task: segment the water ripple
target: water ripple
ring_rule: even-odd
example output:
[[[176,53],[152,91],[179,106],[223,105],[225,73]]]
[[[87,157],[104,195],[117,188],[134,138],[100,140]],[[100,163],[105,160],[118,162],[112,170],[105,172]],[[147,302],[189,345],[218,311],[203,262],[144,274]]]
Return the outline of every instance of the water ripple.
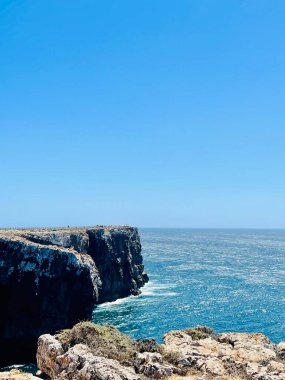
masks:
[[[131,297],[102,305],[95,309],[93,318],[95,322],[114,324],[123,331],[137,338],[146,337],[154,337],[160,340],[165,332],[175,329],[204,324],[208,325],[219,331],[254,331],[266,333],[273,341],[285,340],[285,231],[247,230],[231,230],[143,229],[141,233],[145,266],[151,280],[143,289],[139,297]]]

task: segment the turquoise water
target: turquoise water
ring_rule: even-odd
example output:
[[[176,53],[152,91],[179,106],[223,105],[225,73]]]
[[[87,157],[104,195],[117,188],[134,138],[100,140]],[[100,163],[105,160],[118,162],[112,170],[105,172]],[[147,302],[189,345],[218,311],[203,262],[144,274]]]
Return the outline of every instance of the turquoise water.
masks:
[[[263,332],[276,342],[285,339],[285,230],[209,230],[178,229],[140,229],[145,267],[151,281],[144,287],[141,295],[101,305],[95,309],[93,318],[95,322],[114,324],[122,331],[136,338],[153,337],[160,341],[164,333],[172,329],[180,329],[197,325],[209,325],[217,331],[236,331]]]

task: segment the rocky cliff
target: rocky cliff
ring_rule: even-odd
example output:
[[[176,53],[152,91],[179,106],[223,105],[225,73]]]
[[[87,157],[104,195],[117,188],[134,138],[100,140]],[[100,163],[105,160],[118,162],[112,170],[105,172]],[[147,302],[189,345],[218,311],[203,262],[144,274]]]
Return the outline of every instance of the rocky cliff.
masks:
[[[94,306],[101,302],[113,300],[133,294],[139,294],[139,289],[147,280],[147,276],[144,272],[139,235],[136,228],[128,227],[106,227],[99,226],[92,228],[54,229],[0,230],[0,298],[1,302],[0,325],[0,364],[6,364],[12,362],[26,362],[34,358],[37,338],[44,333],[53,333],[60,329],[70,327],[81,320],[91,319]]]
[[[285,341],[275,345],[263,334],[231,333],[216,334],[212,329],[205,327],[199,327],[170,332],[164,336],[164,342],[161,346],[152,340],[134,341],[111,326],[99,326],[89,322],[76,325],[72,330],[64,331],[54,336],[47,334],[39,337],[37,357],[39,369],[53,380],[137,380],[151,378],[159,379],[163,378],[192,380],[225,380],[229,379],[238,380],[285,380]]]

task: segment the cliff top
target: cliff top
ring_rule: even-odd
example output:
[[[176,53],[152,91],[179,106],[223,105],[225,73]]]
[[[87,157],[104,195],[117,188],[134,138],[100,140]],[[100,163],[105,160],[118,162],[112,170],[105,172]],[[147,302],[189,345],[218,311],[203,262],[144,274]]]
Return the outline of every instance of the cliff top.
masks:
[[[135,227],[114,225],[109,226],[98,225],[91,227],[74,227],[36,228],[4,229],[0,229],[0,240],[21,242],[28,245],[47,246],[59,249],[69,250],[73,252],[79,252],[86,253],[88,244],[88,232],[90,231],[94,232],[103,230],[105,235],[109,235],[114,232],[131,234],[133,232],[138,230]]]
[[[74,226],[70,227],[71,226],[65,227],[47,227],[39,228],[35,227],[27,228],[0,228],[0,235],[3,233],[9,232],[17,234],[19,231],[19,233],[28,232],[33,232],[33,233],[37,232],[41,233],[48,232],[71,232],[69,233],[85,232],[88,230],[98,230],[102,229],[106,230],[119,229],[125,229],[127,230],[136,228],[129,225],[110,225],[106,226],[102,225],[96,225],[94,226],[86,226],[78,227]]]

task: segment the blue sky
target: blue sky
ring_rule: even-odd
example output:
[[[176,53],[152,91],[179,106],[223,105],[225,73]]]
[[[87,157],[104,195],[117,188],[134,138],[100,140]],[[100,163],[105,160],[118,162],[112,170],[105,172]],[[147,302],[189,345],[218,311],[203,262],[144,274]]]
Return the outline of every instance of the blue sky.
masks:
[[[92,0],[0,1],[0,211],[0,227],[114,224],[132,224],[138,226],[174,227],[285,228],[285,107],[285,44],[285,2],[264,0],[136,0],[96,1]]]

